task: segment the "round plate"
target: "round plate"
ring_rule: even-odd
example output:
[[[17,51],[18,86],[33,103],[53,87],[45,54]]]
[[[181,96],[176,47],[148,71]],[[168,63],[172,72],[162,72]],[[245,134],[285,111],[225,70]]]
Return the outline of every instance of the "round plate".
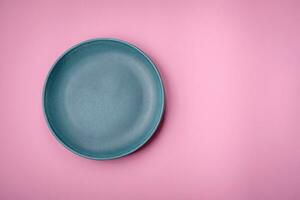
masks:
[[[134,46],[122,41],[111,39],[94,39],[78,44],[63,54],[57,61],[52,68],[45,83],[43,99],[44,112],[49,126],[53,134],[63,145],[76,154],[89,158],[103,160],[108,159],[112,159],[124,156],[135,151],[148,141],[157,128],[161,120],[164,109],[164,94],[163,85],[158,70],[150,59],[140,50]]]

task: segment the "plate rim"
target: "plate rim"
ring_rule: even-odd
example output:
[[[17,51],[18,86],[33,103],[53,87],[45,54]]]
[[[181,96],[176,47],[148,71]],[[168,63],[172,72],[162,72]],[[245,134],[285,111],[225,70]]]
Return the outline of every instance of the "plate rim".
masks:
[[[52,65],[48,72],[43,86],[42,99],[43,115],[46,121],[46,123],[51,133],[59,143],[63,145],[67,149],[73,153],[79,156],[90,159],[95,160],[110,160],[120,158],[128,155],[133,153],[139,149],[147,143],[152,137],[157,130],[162,121],[163,116],[165,111],[165,89],[162,78],[161,74],[157,67],[148,55],[136,46],[126,41],[114,38],[93,38],[86,40],[82,41],[72,46],[63,52],[55,61]],[[155,71],[156,75],[157,74],[162,93],[161,97],[162,103],[160,111],[158,120],[149,132],[147,137],[139,144],[135,147],[118,155],[112,156],[102,156],[104,157],[97,156],[93,156],[85,154],[74,149],[70,147],[61,140],[50,124],[47,114],[45,103],[46,87],[50,76],[53,70],[59,61],[70,52],[75,49],[81,46],[91,42],[96,42],[98,41],[111,41],[119,43],[127,46],[134,49],[149,61],[149,62]]]

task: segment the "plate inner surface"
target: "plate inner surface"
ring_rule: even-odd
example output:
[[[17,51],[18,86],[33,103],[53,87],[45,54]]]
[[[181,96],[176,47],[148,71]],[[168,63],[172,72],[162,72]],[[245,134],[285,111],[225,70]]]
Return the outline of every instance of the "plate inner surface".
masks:
[[[146,142],[151,136],[155,130],[162,116],[163,108],[163,90],[161,80],[158,73],[152,63],[144,54],[134,47],[120,41],[108,40],[93,40],[76,46],[63,55],[56,63],[53,67],[49,75],[45,86],[44,97],[44,107],[45,113],[48,123],[54,134],[64,145],[74,152],[87,157],[98,159],[106,159],[123,156],[135,150]]]

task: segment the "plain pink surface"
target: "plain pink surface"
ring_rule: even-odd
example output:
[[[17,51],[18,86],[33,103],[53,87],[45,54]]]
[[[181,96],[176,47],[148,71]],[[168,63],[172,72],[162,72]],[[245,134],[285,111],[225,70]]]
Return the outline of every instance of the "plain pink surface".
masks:
[[[300,8],[300,1],[153,1],[22,1],[0,0],[0,160],[0,199],[75,199],[101,199],[105,200],[124,199],[140,200],[157,199],[252,200],[293,200],[300,199]],[[74,155],[57,142],[48,129],[42,113],[42,87],[47,74],[52,64],[66,49],[79,42],[96,37],[111,37],[125,40],[139,47],[152,57],[162,74],[166,88],[167,102],[166,116],[162,128],[150,143],[139,151],[127,157],[111,161],[93,161]]]

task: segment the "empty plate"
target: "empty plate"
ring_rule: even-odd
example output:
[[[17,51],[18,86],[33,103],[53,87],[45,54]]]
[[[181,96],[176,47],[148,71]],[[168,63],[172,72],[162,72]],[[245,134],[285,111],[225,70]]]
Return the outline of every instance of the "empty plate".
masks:
[[[125,42],[113,39],[94,39],[79,44],[70,49],[61,56],[52,67],[45,84],[43,98],[44,113],[48,124],[54,136],[66,147],[73,152],[87,158],[103,160],[121,157],[133,152],[147,142],[156,130],[161,120],[164,109],[164,94],[163,85],[158,70],[150,59],[140,50],[134,46]]]

